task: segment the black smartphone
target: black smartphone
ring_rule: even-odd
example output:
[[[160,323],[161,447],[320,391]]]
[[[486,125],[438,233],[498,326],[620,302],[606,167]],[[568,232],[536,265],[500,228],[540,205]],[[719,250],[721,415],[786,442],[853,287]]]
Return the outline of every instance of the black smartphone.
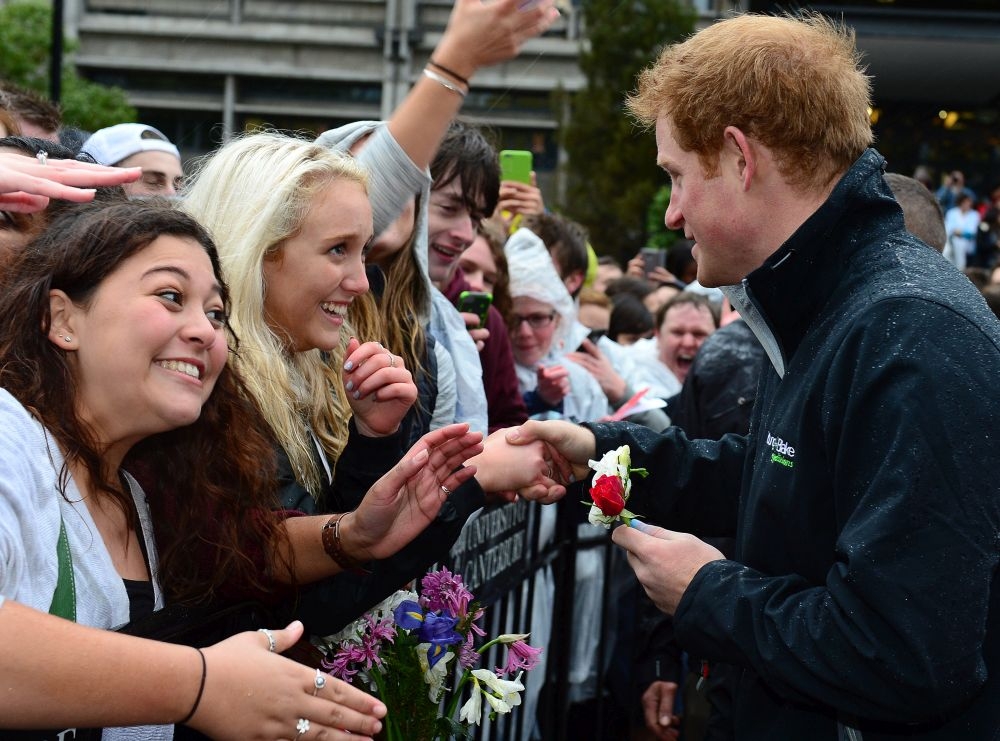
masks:
[[[486,320],[488,311],[492,303],[492,294],[487,292],[469,291],[462,291],[459,296],[457,307],[460,312],[466,312],[476,314],[480,319],[479,326],[484,327]]]
[[[647,277],[651,274],[656,267],[665,267],[666,261],[666,251],[661,249],[644,247],[640,251],[643,261],[644,272]]]

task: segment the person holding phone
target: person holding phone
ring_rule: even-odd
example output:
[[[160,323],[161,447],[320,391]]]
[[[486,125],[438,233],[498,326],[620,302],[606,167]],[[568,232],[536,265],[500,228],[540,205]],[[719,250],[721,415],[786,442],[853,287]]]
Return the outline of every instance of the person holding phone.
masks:
[[[537,184],[537,177],[534,169],[532,152],[525,150],[502,150],[500,154],[501,180],[499,199],[494,215],[504,225],[508,232],[513,232],[521,225],[520,219],[526,215],[546,213],[543,195]]]

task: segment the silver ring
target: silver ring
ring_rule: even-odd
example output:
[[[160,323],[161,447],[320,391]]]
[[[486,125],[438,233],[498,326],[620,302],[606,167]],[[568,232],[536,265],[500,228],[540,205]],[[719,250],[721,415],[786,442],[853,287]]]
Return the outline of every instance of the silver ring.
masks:
[[[550,464],[548,464],[547,473],[547,477],[552,480],[553,475],[553,471],[552,467],[550,462]]]
[[[396,367],[396,360],[395,356],[390,353],[386,353],[390,359],[390,367],[392,368]]]
[[[41,165],[43,166],[47,165],[48,152],[41,150],[36,153],[36,157]]]
[[[266,628],[262,628],[257,631],[264,634],[268,642],[268,650],[273,653],[276,651],[276,641],[272,631]]]
[[[453,492],[444,485],[442,483],[440,486],[441,491],[446,495],[444,496],[450,496]]]
[[[296,724],[297,735],[294,737],[296,741],[299,739],[310,730],[310,720],[303,718],[299,718]]]
[[[314,679],[314,687],[313,696],[316,696],[320,690],[321,690],[326,686],[327,682],[326,676],[324,674],[318,667],[316,670],[316,675]]]

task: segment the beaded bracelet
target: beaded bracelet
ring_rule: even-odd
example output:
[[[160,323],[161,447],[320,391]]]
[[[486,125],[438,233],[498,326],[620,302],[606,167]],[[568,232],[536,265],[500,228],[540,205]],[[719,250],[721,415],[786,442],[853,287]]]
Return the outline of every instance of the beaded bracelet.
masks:
[[[425,68],[423,71],[423,75],[433,80],[447,89],[458,94],[463,98],[465,98],[467,94],[463,89],[443,76],[429,69]]]

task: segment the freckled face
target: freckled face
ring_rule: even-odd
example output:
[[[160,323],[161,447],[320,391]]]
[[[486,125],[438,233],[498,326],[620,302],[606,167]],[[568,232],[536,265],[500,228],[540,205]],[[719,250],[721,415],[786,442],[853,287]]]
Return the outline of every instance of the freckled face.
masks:
[[[671,178],[671,195],[664,219],[667,229],[683,230],[685,237],[696,242],[692,252],[697,264],[697,279],[702,285],[712,287],[737,283],[760,264],[760,260],[751,254],[745,243],[744,217],[740,212],[742,189],[732,168],[723,167],[718,175],[707,178],[697,154],[681,149],[675,138],[672,125],[668,117],[662,115],[656,122],[657,163]]]
[[[302,352],[314,349],[329,351],[338,346],[342,327],[351,301],[369,289],[365,271],[365,250],[373,231],[372,210],[362,184],[347,180],[337,180],[317,193],[298,233],[286,241],[264,264],[266,321],[273,331],[283,339],[289,352]]]

